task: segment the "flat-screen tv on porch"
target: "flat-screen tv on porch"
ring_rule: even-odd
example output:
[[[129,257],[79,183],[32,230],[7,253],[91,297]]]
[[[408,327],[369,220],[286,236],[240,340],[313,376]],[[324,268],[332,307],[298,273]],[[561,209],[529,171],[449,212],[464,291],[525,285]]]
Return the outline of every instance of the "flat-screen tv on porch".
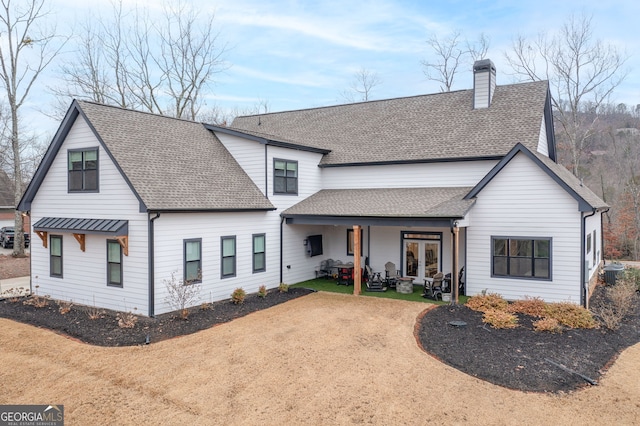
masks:
[[[312,235],[307,238],[309,246],[308,251],[309,249],[309,254],[311,257],[324,254],[323,253],[322,240],[322,235]]]

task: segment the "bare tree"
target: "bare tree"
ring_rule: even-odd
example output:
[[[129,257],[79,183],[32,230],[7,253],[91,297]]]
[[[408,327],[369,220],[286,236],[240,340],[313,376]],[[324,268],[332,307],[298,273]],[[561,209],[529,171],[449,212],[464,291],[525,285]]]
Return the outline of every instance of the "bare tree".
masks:
[[[354,74],[353,79],[348,90],[344,90],[341,94],[341,96],[345,101],[350,103],[367,101],[371,100],[371,95],[372,91],[375,87],[381,85],[382,81],[376,72],[373,72],[363,67]]]
[[[5,91],[11,120],[9,134],[13,167],[14,192],[16,206],[21,199],[23,187],[23,167],[21,155],[25,145],[25,141],[19,125],[19,113],[34,84],[44,70],[58,54],[63,44],[54,47],[55,28],[47,29],[40,25],[49,14],[44,8],[45,0],[15,1],[1,0],[0,21],[0,63],[1,67],[0,80]],[[23,222],[22,214],[16,210],[15,219],[14,256],[24,255],[24,249]]]
[[[487,54],[490,42],[488,37],[484,34],[480,34],[476,42],[471,42],[468,40],[463,40],[459,31],[454,31],[449,35],[440,39],[434,34],[427,40],[427,44],[433,52],[433,58],[421,61],[423,67],[423,71],[427,79],[440,83],[440,90],[443,92],[448,92],[452,90],[455,78],[461,66],[466,65],[472,65],[474,61],[484,58]]]
[[[564,143],[559,144],[559,148],[567,150],[570,169],[578,177],[581,173],[580,168],[581,158],[589,145],[591,137],[595,131],[599,108],[605,104],[612,93],[626,77],[627,72],[622,69],[627,57],[614,46],[593,37],[592,17],[583,15],[579,17],[571,16],[556,36],[549,36],[543,33],[532,41],[520,36],[513,43],[512,52],[505,54],[506,59],[517,75],[532,81],[549,80],[556,117],[562,129],[561,139]]]
[[[89,19],[88,22],[100,22],[97,27],[85,24],[76,53],[76,59],[61,67],[64,84],[53,92],[66,98],[80,98],[108,104],[182,118],[196,119],[215,75],[226,68],[222,58],[226,47],[219,42],[219,35],[214,30],[214,14],[200,17],[195,8],[186,5],[180,1],[164,4],[161,18],[151,17],[148,12],[138,9],[125,11],[122,0],[113,4],[112,19]]]

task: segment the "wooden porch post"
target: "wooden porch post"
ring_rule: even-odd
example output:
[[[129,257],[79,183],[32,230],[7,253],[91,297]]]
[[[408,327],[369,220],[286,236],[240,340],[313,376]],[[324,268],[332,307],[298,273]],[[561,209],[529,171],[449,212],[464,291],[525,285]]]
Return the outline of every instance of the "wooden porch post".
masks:
[[[354,250],[354,268],[353,272],[354,286],[354,295],[360,295],[361,293],[361,254],[360,238],[361,232],[361,228],[358,224],[353,226]]]
[[[452,229],[453,233],[453,259],[452,283],[452,293],[453,295],[452,300],[452,304],[457,304],[459,296],[458,285],[458,260],[459,229],[455,223]]]

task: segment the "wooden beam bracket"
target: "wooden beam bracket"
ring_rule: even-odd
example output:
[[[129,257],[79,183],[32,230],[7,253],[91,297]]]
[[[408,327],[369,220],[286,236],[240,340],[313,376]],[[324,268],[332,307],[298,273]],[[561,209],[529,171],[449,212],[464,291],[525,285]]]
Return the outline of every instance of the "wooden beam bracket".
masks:
[[[124,235],[126,236],[116,236],[115,238],[119,243],[123,249],[123,254],[126,256],[128,256],[128,236]]]
[[[42,241],[43,246],[44,248],[48,248],[48,237],[47,239],[48,233],[45,231],[41,231],[35,230],[35,233],[39,236]]]
[[[80,246],[80,248],[84,253],[85,251],[85,241],[86,237],[85,234],[83,234],[73,233],[74,238],[77,240]]]

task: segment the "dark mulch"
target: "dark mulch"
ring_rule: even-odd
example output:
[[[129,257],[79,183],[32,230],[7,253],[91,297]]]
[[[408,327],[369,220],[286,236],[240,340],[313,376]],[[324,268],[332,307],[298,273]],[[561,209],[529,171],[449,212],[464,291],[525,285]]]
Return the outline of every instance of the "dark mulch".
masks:
[[[627,317],[620,328],[615,331],[604,329],[567,329],[562,334],[536,333],[532,328],[533,318],[519,315],[519,327],[509,330],[498,330],[482,323],[482,314],[461,306],[440,306],[429,311],[418,321],[417,337],[423,349],[445,363],[468,374],[501,386],[519,390],[541,392],[566,392],[588,385],[584,378],[551,364],[549,360],[596,381],[622,350],[640,341],[640,304],[637,300],[633,313]],[[18,302],[0,301],[0,316],[39,327],[47,328],[87,343],[103,346],[127,346],[145,344],[147,337],[151,343],[199,331],[310,293],[312,289],[292,288],[286,294],[271,290],[264,299],[249,294],[243,304],[236,305],[227,300],[210,304],[210,309],[192,308],[187,321],[176,318],[175,314],[164,314],[155,318],[139,317],[134,327],[130,329],[119,327],[116,311],[103,310],[100,318],[92,320],[88,317],[89,307],[73,306],[70,312],[62,315],[56,302],[50,300],[45,308],[37,308]],[[604,291],[599,287],[592,299],[592,305],[604,300]],[[448,323],[454,320],[466,322],[466,326],[456,328]]]
[[[308,294],[313,291],[301,288],[290,288],[288,292],[269,291],[263,299],[254,294],[248,295],[243,304],[233,304],[229,299],[208,304],[206,309],[195,307],[190,309],[187,320],[177,318],[175,313],[159,315],[155,318],[138,316],[133,328],[121,328],[118,323],[117,312],[104,309],[100,310],[100,318],[90,319],[88,315],[96,310],[85,306],[72,306],[70,311],[64,315],[59,312],[60,305],[50,299],[46,307],[40,308],[23,304],[23,299],[17,302],[12,302],[8,299],[0,301],[0,316],[24,323],[52,330],[90,344],[102,346],[129,346],[145,344],[148,336],[150,343],[197,332],[219,324],[225,323],[253,312],[271,307]]]
[[[424,350],[443,362],[470,375],[508,388],[538,392],[566,392],[585,386],[590,386],[586,378],[597,381],[622,350],[640,342],[640,296],[636,296],[633,313],[627,316],[618,330],[612,331],[602,327],[598,329],[567,329],[561,334],[533,331],[532,322],[537,319],[524,315],[519,315],[519,327],[512,329],[496,329],[482,323],[482,313],[471,310],[464,306],[441,306],[426,313],[418,326],[418,339]],[[603,287],[598,287],[591,300],[592,307],[605,299]],[[464,321],[466,326],[457,327],[450,324],[451,321]],[[575,372],[573,374],[552,363],[561,365]]]

